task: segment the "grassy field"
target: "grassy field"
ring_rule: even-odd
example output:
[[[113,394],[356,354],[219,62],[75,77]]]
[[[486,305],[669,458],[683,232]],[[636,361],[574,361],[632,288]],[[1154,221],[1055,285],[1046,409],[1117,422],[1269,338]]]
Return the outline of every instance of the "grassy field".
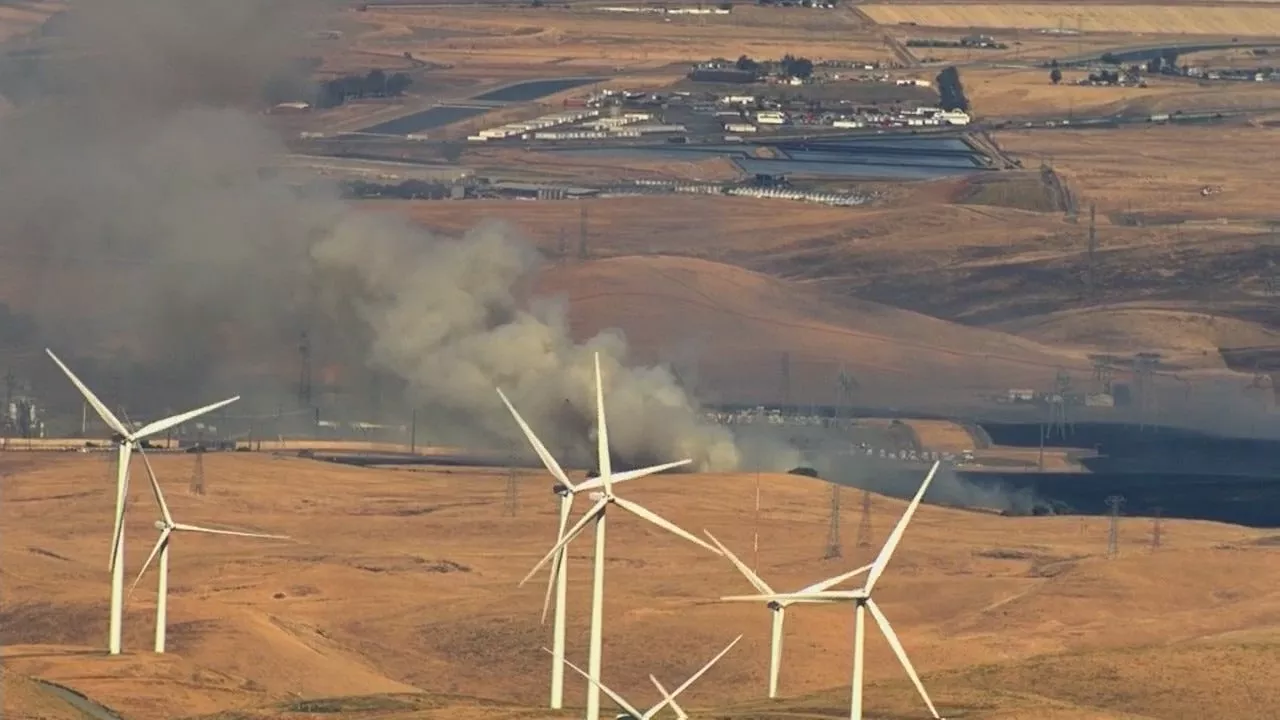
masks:
[[[190,457],[154,457],[176,520],[289,533],[291,543],[188,536],[175,541],[170,583],[169,655],[149,655],[154,577],[146,577],[127,605],[125,656],[100,657],[106,601],[104,509],[112,492],[100,460],[55,455],[6,475],[1,569],[7,598],[0,624],[7,688],[32,675],[67,685],[135,720],[163,719],[247,708],[307,710],[306,699],[425,691],[429,696],[318,703],[328,717],[384,717],[438,717],[449,709],[478,717],[555,717],[538,709],[546,692],[546,630],[537,623],[543,581],[515,586],[554,534],[554,507],[540,472],[518,479],[523,504],[515,517],[503,517],[506,471],[413,472],[366,470],[250,454],[206,457],[207,496],[185,494]],[[1232,718],[1261,719],[1280,689],[1274,664],[1260,661],[1275,650],[1274,588],[1280,577],[1280,558],[1261,533],[1208,523],[1165,521],[1162,550],[1145,552],[1149,524],[1138,519],[1121,522],[1121,559],[1104,561],[1106,521],[1069,518],[1008,518],[925,506],[880,586],[879,598],[944,712],[980,720],[1043,710],[1046,717],[1127,718],[1149,702],[1173,712],[1202,716],[1229,706]],[[782,704],[763,706],[769,623],[758,606],[708,604],[715,596],[749,589],[727,563],[624,516],[611,534],[605,668],[611,685],[626,694],[648,699],[647,674],[678,678],[738,632],[745,640],[688,694],[688,708],[734,718],[837,712],[846,705],[850,616],[845,608],[810,608],[789,618]],[[759,572],[779,588],[806,583],[863,560],[871,550],[848,547],[844,561],[822,561],[828,493],[821,481],[770,475],[763,479]],[[681,476],[647,479],[628,495],[694,532],[706,527],[751,562],[755,476]],[[868,642],[869,704],[875,713],[916,714],[918,702],[880,640]],[[586,547],[571,553],[569,657],[584,657]],[[144,487],[134,486],[126,562],[133,573],[149,547],[154,509]],[[878,545],[903,504],[875,496],[871,511]],[[41,701],[6,694],[7,716],[24,717],[40,710],[8,703]],[[1251,685],[1258,700],[1232,700],[1222,682]],[[569,706],[581,703],[581,683],[568,684]],[[1213,590],[1193,595],[1177,591],[1191,584]],[[1037,667],[1056,668],[1049,683]]]
[[[925,27],[1049,29],[1062,27],[1090,32],[1119,32],[1155,35],[1215,35],[1270,36],[1280,35],[1280,16],[1273,8],[1258,6],[1177,5],[1171,6],[1162,4],[1006,3],[927,4],[921,3],[868,3],[860,6],[861,10],[878,23],[888,25],[911,23]]]

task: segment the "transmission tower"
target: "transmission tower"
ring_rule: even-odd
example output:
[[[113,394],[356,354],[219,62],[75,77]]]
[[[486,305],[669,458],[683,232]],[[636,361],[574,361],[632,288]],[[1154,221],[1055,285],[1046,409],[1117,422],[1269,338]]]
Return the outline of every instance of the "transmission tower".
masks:
[[[862,489],[860,518],[856,538],[856,547],[865,547],[870,546],[871,542],[872,525],[871,512],[871,494],[868,489]]]
[[[1156,401],[1153,384],[1153,374],[1160,360],[1160,354],[1152,352],[1140,352],[1135,356],[1133,370],[1136,398],[1136,408],[1139,418],[1140,429],[1144,428],[1150,414],[1155,410]]]
[[[568,255],[567,240],[564,227],[562,227],[559,232],[556,254],[557,258],[560,263],[565,263],[568,259]]]
[[[853,413],[852,405],[855,394],[859,387],[857,380],[847,372],[846,368],[842,365],[837,376],[838,418],[844,420],[852,419]]]
[[[1112,381],[1116,357],[1109,355],[1093,355],[1089,357],[1093,362],[1093,378],[1097,384],[1100,392],[1110,394],[1112,391]]]
[[[783,406],[791,406],[791,360],[789,351],[783,351],[781,358],[782,396]]]
[[[840,496],[841,486],[837,484],[832,484],[830,499],[830,516],[826,550],[824,554],[824,559],[834,559],[842,556],[842,550],[840,536]]]
[[[1106,502],[1109,508],[1109,513],[1110,519],[1107,550],[1106,556],[1109,560],[1118,557],[1118,529],[1119,525],[1120,509],[1125,500],[1122,496],[1116,495],[1107,497]]]
[[[198,444],[195,448],[193,473],[189,485],[189,494],[201,496],[205,494],[205,484],[204,463],[203,459],[205,452],[202,444]]]
[[[1096,225],[1096,203],[1090,203],[1090,209],[1088,235],[1087,256],[1086,294],[1089,301],[1093,302],[1096,298],[1096,252],[1097,248]]]
[[[13,398],[16,383],[16,379],[12,370],[8,370],[4,376],[5,394],[3,413],[4,413],[3,430],[5,436],[9,435],[16,425],[16,414],[14,409]]]
[[[1056,430],[1058,436],[1065,439],[1068,433],[1070,422],[1069,423],[1066,398],[1070,389],[1071,381],[1069,374],[1064,370],[1060,368],[1055,376],[1054,388],[1049,397],[1049,421],[1048,434],[1052,435]]]
[[[1162,516],[1163,510],[1160,506],[1153,508],[1153,523],[1151,541],[1151,548],[1153,552],[1162,546]]]
[[[587,224],[588,214],[587,207],[584,203],[580,210],[580,219],[578,256],[579,260],[585,261],[589,258],[588,243]]]
[[[299,406],[304,408],[312,406],[312,379],[311,344],[308,332],[303,330],[300,336],[299,348],[300,368],[298,391]]]

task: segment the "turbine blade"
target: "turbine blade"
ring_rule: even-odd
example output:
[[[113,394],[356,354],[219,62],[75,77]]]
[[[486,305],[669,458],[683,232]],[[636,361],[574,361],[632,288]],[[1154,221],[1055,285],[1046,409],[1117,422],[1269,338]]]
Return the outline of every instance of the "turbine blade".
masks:
[[[523,586],[543,565],[552,560],[555,555],[585,529],[586,525],[600,513],[608,503],[608,500],[602,498],[593,505],[588,511],[553,547],[520,582],[518,586]]]
[[[715,545],[720,550],[721,554],[728,558],[739,571],[758,591],[764,594],[773,594],[776,592],[767,584],[753,571],[748,567],[713,535],[708,530],[704,529],[704,533]]]
[[[498,387],[497,391],[501,399],[518,424],[523,433],[547,469],[556,480],[572,491],[577,490],[558,462],[551,454],[514,407],[502,390]]]
[[[662,472],[677,467],[690,464],[692,459],[683,460],[612,474],[609,479],[612,484],[637,479]],[[603,483],[602,478],[598,477],[584,481],[575,489],[579,492],[602,487]]]
[[[123,464],[124,471],[123,494],[125,501],[120,507],[114,518],[114,525],[109,565],[109,569],[113,571],[118,561],[117,553],[120,545],[120,539],[124,530],[124,517],[127,511],[128,499],[129,473],[132,450],[132,445],[124,441],[120,447],[122,448],[118,457],[118,462]]]
[[[114,432],[123,436],[129,436],[129,430],[91,390],[47,347],[45,352],[59,367],[79,391],[87,402],[95,411],[107,426]]]
[[[185,412],[181,414],[155,421],[146,425],[130,436],[132,439],[139,440],[149,436],[157,434],[171,428],[182,424],[196,417],[218,409],[239,400],[241,396],[235,396],[206,406]]]
[[[725,596],[719,597],[720,601],[731,602],[765,602],[794,603],[829,603],[850,602],[865,596],[861,591],[826,591],[822,592],[795,593]]]
[[[562,661],[569,667],[581,675],[611,698],[618,706],[635,718],[639,719],[644,717],[644,713],[642,713],[636,709],[623,698],[605,685],[599,680],[593,677],[566,659]],[[543,650],[554,655],[549,649],[542,647]]]
[[[669,693],[658,679],[650,673],[649,678],[662,695],[664,699],[664,704],[670,705],[677,716],[679,720],[687,720],[688,716],[681,706],[676,702],[674,697]],[[650,710],[651,716],[661,709],[663,703]]]
[[[689,687],[735,646],[740,640],[742,636],[741,633],[721,651],[709,661],[698,671],[690,677],[681,685],[674,690],[670,695],[673,700]]]
[[[873,617],[923,700],[929,709],[933,717],[940,720],[940,716],[925,689],[919,677],[894,631],[885,616],[872,599],[868,598],[867,605]]]
[[[615,497],[614,502],[624,509],[668,531],[686,539],[718,555],[722,553],[716,548],[658,515],[638,504],[631,501]]]
[[[130,596],[152,562],[167,543],[173,528],[167,527],[162,530],[156,543],[130,589]]]
[[[868,564],[843,574],[832,577],[801,589],[800,593],[824,591],[871,569],[872,565]]]
[[[147,455],[139,446],[139,453],[143,459],[145,465],[152,490],[166,525],[171,527],[175,524],[173,520],[164,498],[156,476],[150,463]]]
[[[553,592],[558,579],[560,566],[566,559],[567,547],[563,547],[555,556],[549,574],[542,615],[541,623],[545,625]],[[561,496],[557,542],[564,537],[565,531],[573,500],[573,494]]]
[[[599,353],[595,352],[594,357],[596,389],[597,423],[597,449],[598,473],[605,493],[611,493],[611,479],[612,473],[608,439],[607,425],[604,406],[602,380],[599,357]]]
[[[869,573],[865,587],[865,592],[869,595],[876,582],[883,573],[892,555],[900,541],[908,524],[915,513],[935,475],[940,466],[940,462],[935,462],[899,522],[895,527],[885,545],[877,557]]]
[[[245,531],[239,531],[207,528],[205,527],[180,523],[176,523],[171,527],[175,530],[179,530],[212,534],[273,539],[290,539],[289,536],[274,534],[257,533]]]

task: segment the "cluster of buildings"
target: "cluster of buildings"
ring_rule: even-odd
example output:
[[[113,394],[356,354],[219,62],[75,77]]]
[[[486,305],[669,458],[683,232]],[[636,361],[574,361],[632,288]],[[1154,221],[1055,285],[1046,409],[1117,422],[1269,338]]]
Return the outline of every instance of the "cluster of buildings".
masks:
[[[672,8],[643,6],[603,6],[591,8],[599,12],[665,15],[727,15],[731,13],[732,9],[731,5],[713,7],[676,7]]]
[[[782,104],[748,95],[728,95],[717,99],[718,107],[710,109],[722,123],[725,132],[736,135],[754,133],[760,130],[792,125],[823,126],[841,129],[935,127],[968,125],[972,119],[968,113],[956,110],[946,110],[936,107],[923,107],[888,110],[876,108],[860,108],[853,106],[829,109],[804,105],[785,109]]]
[[[677,134],[687,132],[684,125],[659,123],[653,113],[626,111],[616,105],[609,108],[609,114],[603,116],[600,109],[586,108],[549,114],[531,120],[509,123],[493,128],[485,129],[468,137],[468,141],[477,142],[515,138],[523,140],[589,140],[639,138],[646,135],[663,134]]]

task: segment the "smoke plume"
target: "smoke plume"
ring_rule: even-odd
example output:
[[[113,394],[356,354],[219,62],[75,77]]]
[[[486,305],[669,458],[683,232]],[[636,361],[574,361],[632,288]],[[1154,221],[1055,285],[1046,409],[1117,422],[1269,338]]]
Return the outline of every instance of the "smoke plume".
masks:
[[[435,237],[392,215],[359,210],[339,199],[333,189],[300,191],[260,171],[287,150],[260,119],[264,79],[303,86],[297,63],[306,36],[334,3],[285,0],[97,0],[75,5],[61,25],[60,52],[21,75],[36,86],[0,124],[0,173],[14,181],[0,200],[0,249],[35,269],[19,290],[2,299],[35,319],[40,341],[84,355],[115,355],[145,368],[146,391],[172,406],[243,388],[256,376],[269,379],[252,387],[273,406],[289,396],[298,330],[309,327],[329,339],[324,362],[365,365],[398,378],[414,406],[431,408],[427,419],[472,439],[521,438],[494,391],[500,385],[548,444],[586,459],[585,421],[594,418],[593,353],[601,353],[613,447],[622,459],[633,461],[693,458],[702,469],[728,469],[738,464],[737,450],[729,431],[702,423],[696,407],[665,369],[628,367],[624,338],[607,333],[580,345],[571,339],[563,304],[525,299],[522,291],[537,269],[538,255],[509,227],[487,223],[458,238]]]

